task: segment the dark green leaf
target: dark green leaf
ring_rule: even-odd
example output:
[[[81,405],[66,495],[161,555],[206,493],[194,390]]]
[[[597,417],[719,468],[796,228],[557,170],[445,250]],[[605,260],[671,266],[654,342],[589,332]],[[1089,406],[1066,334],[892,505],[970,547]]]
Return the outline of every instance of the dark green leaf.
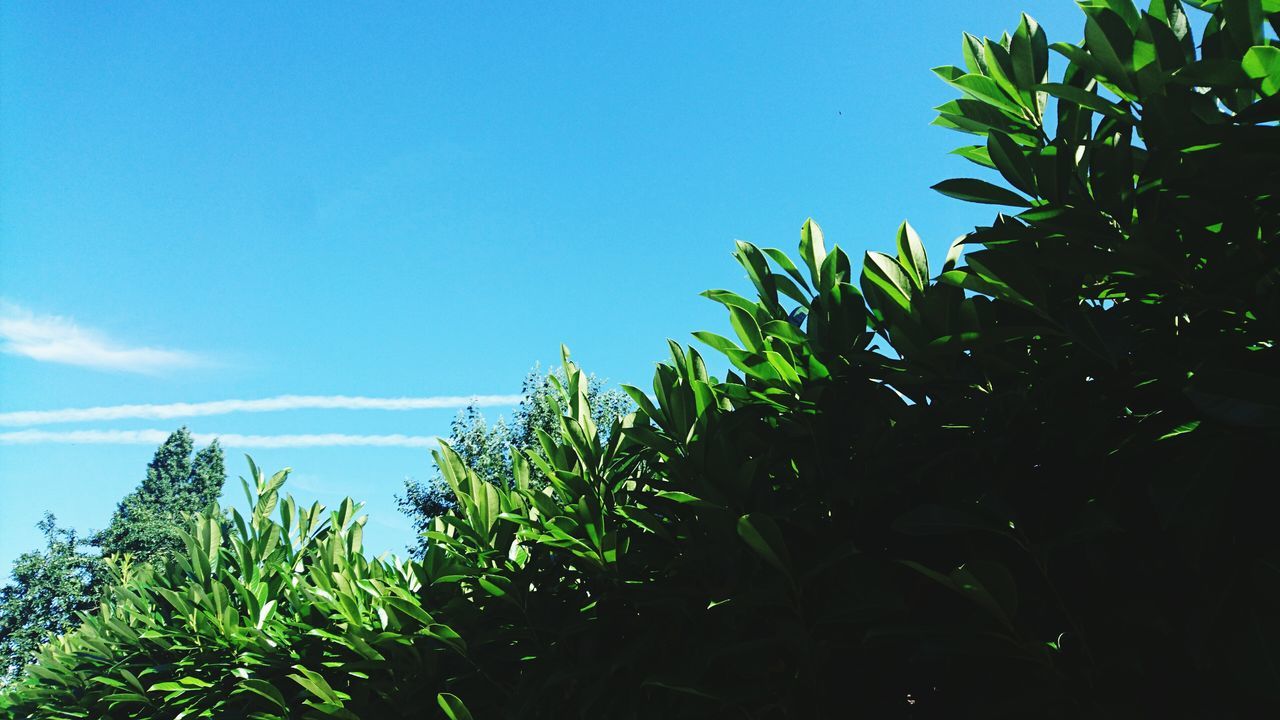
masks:
[[[1057,83],[1046,83],[1038,85],[1036,89],[1044,91],[1055,97],[1103,114],[1109,117],[1130,123],[1134,120],[1127,110],[1113,102],[1093,93],[1074,86]]]
[[[737,523],[738,535],[763,559],[785,574],[790,574],[791,560],[779,529],[774,520],[766,515],[756,513],[741,516]]]
[[[1037,195],[1035,173],[1022,148],[1012,141],[1007,135],[994,131],[988,135],[987,151],[998,171],[1014,187],[1032,196]]]
[[[899,227],[897,234],[897,249],[899,264],[906,270],[913,280],[916,289],[923,291],[930,279],[929,268],[926,253],[920,238],[908,222],[904,221]]]
[[[943,181],[933,186],[933,189],[945,195],[970,202],[1025,207],[1030,207],[1031,203],[1024,198],[1008,190],[978,179],[966,178],[957,178]]]
[[[438,704],[450,720],[472,720],[472,716],[462,700],[455,695],[448,693],[438,693],[437,698]]]

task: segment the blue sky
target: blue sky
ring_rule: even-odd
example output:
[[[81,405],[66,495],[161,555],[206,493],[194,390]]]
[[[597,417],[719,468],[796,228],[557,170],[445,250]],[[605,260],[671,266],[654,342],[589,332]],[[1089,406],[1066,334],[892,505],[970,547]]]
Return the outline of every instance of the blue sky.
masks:
[[[434,470],[422,438],[445,434],[456,407],[385,409],[376,402],[271,410],[232,403],[185,417],[153,409],[82,416],[19,414],[75,408],[252,400],[286,395],[418,398],[418,406],[446,396],[512,395],[533,362],[554,363],[564,342],[586,369],[610,380],[647,386],[668,337],[690,342],[690,331],[727,326],[717,306],[696,294],[710,287],[743,288],[746,279],[729,256],[734,238],[793,250],[804,218],[814,216],[832,240],[854,253],[891,247],[897,223],[910,218],[933,253],[993,213],[938,196],[929,185],[977,169],[945,153],[965,139],[930,125],[934,107],[952,96],[928,68],[959,63],[960,32],[999,35],[1027,11],[1045,26],[1051,41],[1079,39],[1082,17],[1067,0],[925,0],[914,3],[499,3],[93,4],[6,2],[0,8],[0,565],[40,543],[34,524],[46,509],[81,531],[104,526],[117,501],[140,481],[160,434],[186,423],[195,433],[229,436],[230,499],[248,451],[266,468],[294,467],[293,493],[331,504],[348,494],[369,503],[368,548],[402,551],[410,532],[391,499],[406,477],[427,478]],[[499,396],[488,414],[511,414]]]

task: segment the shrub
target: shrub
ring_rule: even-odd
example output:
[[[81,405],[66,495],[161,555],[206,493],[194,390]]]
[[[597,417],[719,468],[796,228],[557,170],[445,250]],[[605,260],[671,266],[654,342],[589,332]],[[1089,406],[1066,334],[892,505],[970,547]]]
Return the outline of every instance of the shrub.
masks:
[[[1280,433],[1280,291],[1280,144],[1277,53],[1262,24],[1280,25],[1280,8],[1272,2],[1194,2],[1209,13],[1198,53],[1180,3],[1158,0],[1143,14],[1125,0],[1086,3],[1085,43],[1052,46],[1069,60],[1061,82],[1047,83],[1049,41],[1027,17],[1011,37],[963,43],[967,69],[938,69],[965,97],[942,106],[939,122],[984,140],[958,152],[997,173],[1009,187],[977,179],[946,180],[937,189],[963,199],[1022,208],[964,236],[934,276],[920,240],[904,222],[894,255],[868,253],[857,276],[850,258],[806,222],[798,257],[740,242],[735,253],[756,288],[754,300],[720,289],[706,294],[726,306],[736,339],[695,333],[734,366],[724,379],[710,377],[700,352],[674,343],[649,392],[627,389],[639,409],[604,434],[594,421],[583,374],[565,357],[565,382],[556,381],[558,432],[538,432],[540,451],[513,455],[509,487],[483,481],[446,445],[436,456],[458,508],[435,519],[421,563],[366,561],[345,509],[312,541],[307,531],[290,542],[257,517],[219,546],[210,522],[192,532],[187,557],[153,578],[127,582],[94,622],[47,649],[20,692],[67,716],[171,717],[188,707],[226,717],[418,717],[435,702],[446,717],[825,717],[860,711],[872,717],[1270,716],[1280,709],[1280,542],[1270,515],[1280,492],[1258,470]],[[230,568],[274,577],[242,593]],[[261,639],[256,626],[268,600],[271,634]],[[258,481],[258,508],[277,481]]]
[[[435,651],[456,646],[460,640],[421,608],[419,580],[410,566],[387,560],[368,560],[362,553],[361,538],[364,519],[350,499],[328,514],[318,503],[303,509],[290,497],[278,497],[288,471],[267,478],[250,463],[256,487],[244,486],[253,513],[247,518],[233,509],[229,526],[217,505],[210,506],[181,536],[186,548],[164,567],[132,564],[127,557],[108,560],[114,579],[98,614],[84,616],[81,628],[46,645],[28,672],[25,684],[9,695],[10,713],[48,718],[173,717],[354,717],[343,705],[357,706],[376,717],[405,717],[398,708],[413,706],[419,694],[434,704]]]

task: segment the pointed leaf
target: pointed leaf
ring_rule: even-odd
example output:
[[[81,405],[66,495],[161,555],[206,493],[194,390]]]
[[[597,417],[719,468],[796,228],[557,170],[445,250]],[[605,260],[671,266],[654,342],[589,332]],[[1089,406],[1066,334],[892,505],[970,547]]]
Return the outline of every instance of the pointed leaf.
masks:
[[[437,696],[437,702],[450,720],[472,720],[472,716],[461,699],[455,695],[448,693],[439,693]]]
[[[962,50],[966,66],[970,73],[982,75],[988,74],[987,64],[983,41],[968,32],[963,33]]]
[[[802,227],[799,249],[802,259],[810,269],[813,286],[817,287],[820,283],[820,269],[827,255],[823,234],[821,228],[813,219],[809,217]]]
[[[930,279],[927,256],[920,237],[908,222],[904,221],[899,227],[897,235],[897,249],[899,262],[911,276],[917,289],[923,291]]]
[[[933,186],[933,189],[945,195],[970,202],[1023,207],[1030,207],[1031,203],[1024,198],[1006,189],[978,179],[968,178],[958,178],[943,181]]]
[[[987,149],[1000,174],[1014,187],[1029,195],[1037,195],[1034,170],[1024,151],[1005,134],[994,131],[988,135]]]
[[[1119,105],[1096,94],[1074,86],[1061,83],[1044,83],[1036,86],[1036,89],[1046,92],[1055,97],[1133,125],[1133,119],[1129,112]]]
[[[785,574],[790,574],[791,561],[780,531],[774,520],[765,514],[756,513],[740,516],[737,525],[738,534],[759,556]]]

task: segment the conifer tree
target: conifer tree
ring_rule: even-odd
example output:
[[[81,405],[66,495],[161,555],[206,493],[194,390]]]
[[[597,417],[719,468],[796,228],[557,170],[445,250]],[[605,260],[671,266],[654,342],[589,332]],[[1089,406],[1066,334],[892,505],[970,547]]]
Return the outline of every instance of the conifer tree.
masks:
[[[157,450],[141,485],[121,501],[109,525],[93,539],[104,555],[131,554],[136,562],[149,562],[168,555],[183,545],[177,530],[185,525],[187,515],[198,512],[219,498],[226,477],[222,449],[216,440],[193,456],[194,442],[187,428],[183,427],[171,434]]]

